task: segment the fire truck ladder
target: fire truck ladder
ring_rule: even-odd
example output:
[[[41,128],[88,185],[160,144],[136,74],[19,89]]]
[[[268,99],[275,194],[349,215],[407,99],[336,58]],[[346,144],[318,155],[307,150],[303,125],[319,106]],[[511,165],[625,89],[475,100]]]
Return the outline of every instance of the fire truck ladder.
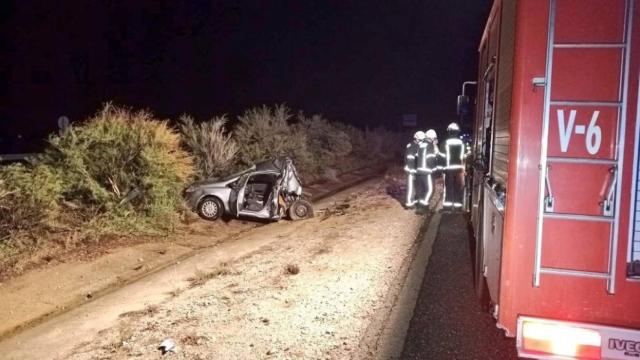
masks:
[[[533,78],[533,86],[545,85],[544,112],[541,150],[539,192],[533,283],[536,288],[540,286],[542,274],[548,275],[593,278],[606,280],[606,291],[610,294],[615,294],[618,241],[621,188],[620,169],[623,162],[624,152],[625,125],[626,121],[630,52],[631,29],[634,0],[625,0],[624,38],[622,43],[555,43],[556,0],[550,0],[548,41],[545,79]],[[565,49],[618,49],[621,53],[621,75],[618,101],[589,101],[551,98],[551,85],[554,51],[560,52]],[[616,143],[615,159],[603,159],[571,157],[548,156],[550,112],[552,106],[591,107],[613,107],[618,109]],[[575,269],[542,266],[543,232],[545,219],[558,219],[591,222],[606,222],[611,224],[608,253],[608,268],[606,272],[598,272]],[[552,163],[564,163],[602,165],[610,165],[610,172],[608,180],[608,188],[600,204],[602,211],[601,215],[591,215],[554,212],[555,204],[554,194],[549,177],[549,170]]]

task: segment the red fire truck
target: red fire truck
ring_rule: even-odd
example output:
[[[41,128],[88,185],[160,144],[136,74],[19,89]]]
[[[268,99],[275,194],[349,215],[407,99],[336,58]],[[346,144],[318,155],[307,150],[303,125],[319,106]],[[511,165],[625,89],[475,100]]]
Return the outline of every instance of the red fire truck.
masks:
[[[476,241],[476,292],[489,298],[497,324],[508,336],[516,337],[519,356],[533,358],[640,359],[640,189],[639,156],[640,113],[638,109],[640,53],[640,0],[495,0],[479,48],[479,72],[471,163],[472,179],[469,183],[471,220]]]

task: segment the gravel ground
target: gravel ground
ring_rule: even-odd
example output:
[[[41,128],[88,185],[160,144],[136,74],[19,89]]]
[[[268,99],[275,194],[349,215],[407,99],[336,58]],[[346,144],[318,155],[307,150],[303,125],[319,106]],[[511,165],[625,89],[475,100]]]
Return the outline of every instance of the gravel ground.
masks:
[[[402,187],[401,173],[364,187],[313,219],[258,228],[247,235],[247,242],[253,237],[272,237],[276,240],[234,263],[213,263],[192,275],[186,288],[167,289],[173,295],[163,303],[138,311],[120,314],[118,324],[105,329],[92,341],[87,341],[75,347],[69,359],[165,358],[178,359],[368,359],[371,349],[362,346],[362,337],[380,309],[385,306],[384,299],[396,280],[397,272],[409,255],[419,229],[425,218],[403,208],[394,195]],[[180,349],[163,357],[157,349],[161,341],[168,338],[174,339]]]
[[[515,340],[504,337],[503,332],[496,328],[495,322],[489,314],[482,311],[474,292],[472,280],[472,265],[469,247],[470,238],[465,217],[461,214],[443,214],[438,234],[428,266],[421,291],[405,342],[402,359],[485,359],[489,360],[510,359],[517,359],[515,344]]]

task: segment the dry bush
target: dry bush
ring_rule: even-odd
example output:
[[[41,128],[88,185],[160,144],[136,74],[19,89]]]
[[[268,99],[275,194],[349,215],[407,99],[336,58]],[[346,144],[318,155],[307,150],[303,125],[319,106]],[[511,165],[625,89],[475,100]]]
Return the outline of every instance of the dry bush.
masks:
[[[379,154],[382,158],[386,160],[393,159],[401,159],[403,155],[405,142],[406,143],[400,133],[390,131],[382,127],[377,127],[371,132],[380,138],[380,145]]]
[[[289,109],[283,105],[277,105],[272,109],[265,106],[249,109],[239,118],[239,122],[233,134],[239,147],[239,157],[243,165],[250,165],[280,156],[288,156],[292,158],[297,166],[302,168],[311,161],[307,145],[307,135],[297,127],[290,124],[291,115]]]
[[[11,245],[17,245],[25,239],[34,240],[54,220],[63,189],[61,176],[55,169],[41,164],[33,166],[15,165],[0,167],[0,243]]]
[[[369,165],[369,163],[364,159],[368,159],[369,153],[364,131],[351,125],[342,123],[334,123],[334,126],[347,135],[351,148],[351,152],[346,156],[339,158],[336,163],[336,166],[340,172],[346,172]]]
[[[65,135],[51,137],[49,147],[39,162],[58,171],[63,177],[63,195],[66,201],[73,204],[91,217],[86,220],[100,229],[107,231],[154,231],[158,228],[166,229],[172,225],[176,212],[182,201],[180,194],[185,185],[190,181],[194,171],[192,158],[180,147],[180,136],[163,121],[155,120],[150,113],[144,111],[134,112],[107,104],[100,112],[80,126],[72,127]]]
[[[387,160],[401,157],[404,143],[399,133],[389,131],[379,126],[373,130],[369,129],[362,130],[351,125],[337,124],[349,137],[353,149],[347,162],[348,166],[351,159],[359,159],[358,163],[351,163],[352,168],[359,168],[376,162],[382,160]]]
[[[206,179],[228,174],[234,165],[235,157],[238,152],[238,146],[236,142],[228,132],[226,128],[227,120],[226,116],[215,117],[209,121],[196,124],[190,116],[185,115],[180,118],[180,126],[183,142],[195,158],[196,164],[196,174],[199,179]]]
[[[181,191],[191,179],[193,172],[193,159],[181,148],[179,135],[164,122],[156,120],[147,112],[134,112],[107,104],[102,110],[82,124],[72,127],[63,135],[52,135],[45,153],[27,165],[14,165],[0,168],[0,242],[11,246],[20,245],[27,239],[42,239],[43,230],[64,231],[67,236],[61,235],[66,246],[68,239],[76,241],[90,235],[127,232],[162,233],[172,229],[182,202]]]
[[[317,174],[321,174],[325,172],[327,168],[336,168],[336,165],[339,160],[348,156],[352,152],[352,147],[349,136],[338,126],[325,119],[320,115],[314,115],[309,118],[301,112],[297,115],[298,121],[297,126],[306,134],[308,141],[308,147],[310,154],[311,162],[301,169],[302,172]]]

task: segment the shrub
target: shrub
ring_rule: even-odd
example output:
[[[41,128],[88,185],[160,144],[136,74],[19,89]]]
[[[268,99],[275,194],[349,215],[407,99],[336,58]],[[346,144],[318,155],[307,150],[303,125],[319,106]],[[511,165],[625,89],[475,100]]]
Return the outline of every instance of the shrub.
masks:
[[[305,170],[312,161],[307,146],[307,136],[299,127],[290,125],[291,114],[286,106],[278,105],[271,109],[265,106],[249,109],[239,118],[239,122],[234,131],[234,137],[239,147],[239,157],[242,165],[250,165],[279,156],[288,156],[292,158],[304,177]]]
[[[17,164],[0,168],[0,242],[6,242],[9,238],[28,233],[36,235],[46,228],[56,214],[57,204],[61,197],[62,191],[62,180],[59,173],[51,167],[41,164],[27,167],[23,165]]]
[[[372,148],[371,154],[375,154],[375,158],[387,160],[398,157],[401,152],[403,143],[399,137],[393,132],[389,131],[382,127],[377,127],[372,130],[366,129],[365,132],[365,138]]]
[[[226,130],[225,126],[227,122],[226,116],[216,117],[209,121],[195,124],[191,117],[185,115],[180,118],[180,126],[183,142],[195,158],[196,164],[196,174],[199,179],[207,179],[227,174],[233,169],[235,158],[238,152],[238,146],[235,140]]]
[[[279,156],[292,157],[305,182],[314,180],[330,167],[345,171],[375,164],[380,160],[388,160],[402,151],[398,135],[380,128],[364,131],[349,125],[330,122],[319,115],[307,117],[301,112],[293,124],[289,109],[283,105],[249,109],[241,116],[232,134],[227,131],[227,120],[224,116],[196,125],[191,117],[183,116],[180,123],[181,135],[145,111],[134,112],[107,104],[101,111],[83,123],[71,128],[64,134],[51,136],[47,150],[30,164],[0,167],[0,245],[26,234],[29,239],[36,239],[45,230],[58,229],[96,234],[129,232],[157,233],[171,229],[183,207],[181,193],[194,174],[201,178],[215,177],[235,171],[237,166],[246,166]]]
[[[319,115],[313,115],[311,118],[305,117],[301,111],[298,115],[298,122],[297,126],[306,134],[308,141],[307,143],[312,161],[310,165],[311,169],[314,173],[322,173],[327,167],[335,168],[338,161],[351,153],[352,147],[349,136],[336,125],[328,121]]]
[[[400,159],[402,155],[404,142],[399,133],[389,131],[379,126],[373,130],[369,129],[362,130],[351,125],[339,123],[334,123],[336,127],[348,135],[352,150],[349,156],[339,159],[338,166],[342,171],[347,171],[374,164],[380,160],[387,161],[391,159]]]
[[[166,122],[153,119],[150,113],[144,111],[134,112],[107,104],[100,112],[80,126],[74,127],[62,136],[55,135],[50,138],[50,145],[40,162],[59,171],[63,179],[63,195],[65,199],[88,211],[89,215],[96,213],[105,215],[91,221],[107,228],[111,222],[125,229],[139,230],[147,224],[172,225],[167,220],[174,216],[181,203],[181,192],[193,173],[193,160],[180,146],[180,136],[168,126]]]

